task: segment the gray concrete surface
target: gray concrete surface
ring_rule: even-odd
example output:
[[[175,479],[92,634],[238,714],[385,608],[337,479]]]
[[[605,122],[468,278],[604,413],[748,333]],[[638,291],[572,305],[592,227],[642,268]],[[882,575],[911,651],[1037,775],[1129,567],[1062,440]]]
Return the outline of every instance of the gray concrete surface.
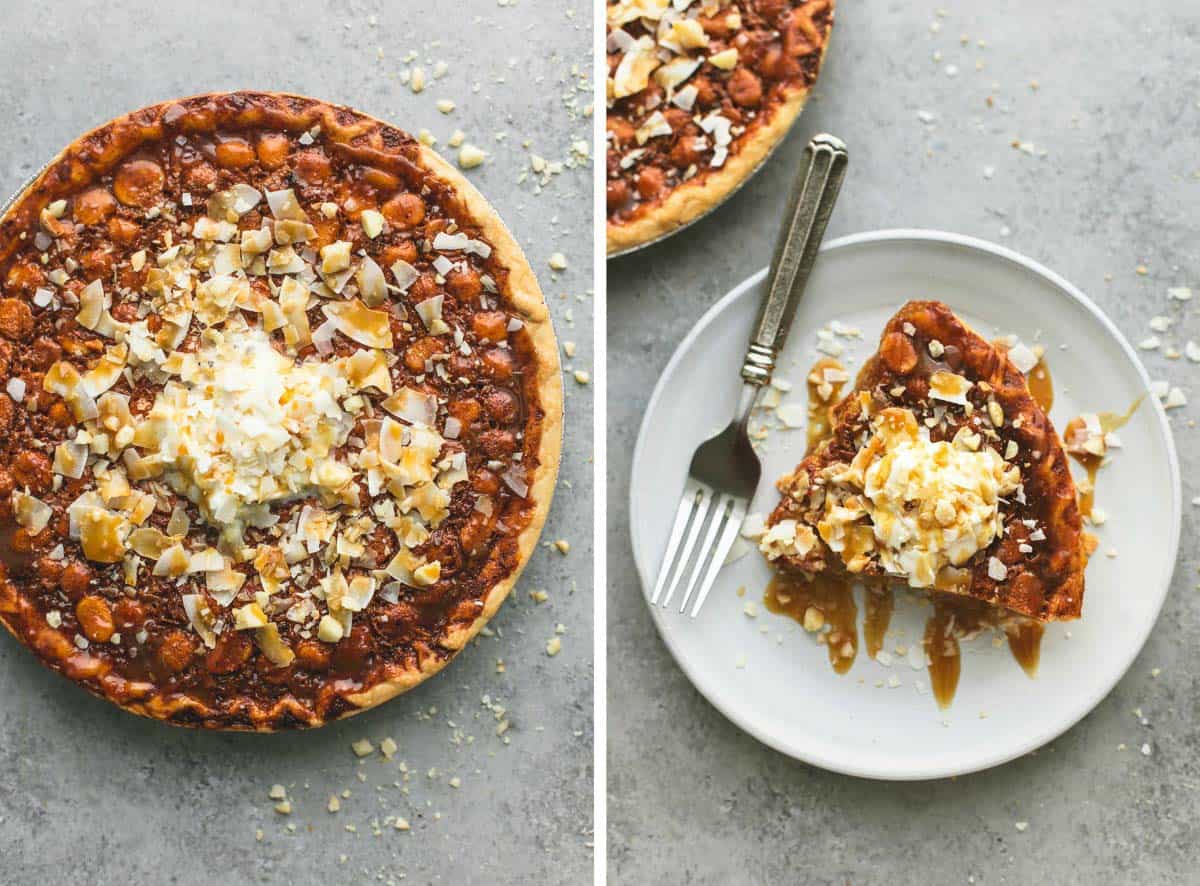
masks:
[[[677,343],[708,305],[768,260],[787,185],[805,139],[821,130],[837,133],[851,146],[851,171],[829,234],[907,225],[940,228],[996,240],[1040,260],[1084,288],[1134,342],[1148,336],[1147,320],[1160,312],[1184,318],[1165,338],[1178,344],[1200,337],[1196,302],[1168,311],[1168,286],[1200,287],[1197,236],[1200,213],[1200,71],[1200,11],[1195,4],[1153,0],[1133,7],[1111,0],[1005,4],[975,0],[859,0],[842,5],[819,95],[770,166],[722,210],[669,243],[609,265],[609,670],[609,874],[615,883],[1194,883],[1200,823],[1200,697],[1194,653],[1200,634],[1195,545],[1196,509],[1186,504],[1182,553],[1159,628],[1123,682],[1086,720],[1042,751],[986,773],[935,783],[885,784],[832,775],[792,761],[745,736],[704,701],[674,665],[647,618],[631,559],[625,511],[632,441],[651,388]],[[1200,452],[1192,405],[1171,414],[1183,467],[1185,503],[1200,494]],[[1200,367],[1159,353],[1144,355],[1151,375],[1170,379],[1200,400]],[[1035,155],[1012,149],[1013,140],[1032,143]]]
[[[89,884],[492,882],[584,882],[592,875],[591,390],[569,381],[567,436],[561,484],[545,537],[570,539],[570,555],[541,549],[488,635],[424,688],[362,716],[312,733],[271,736],[200,734],[141,721],[91,697],[44,669],[6,634],[0,640],[0,882],[22,886],[70,878]],[[49,5],[13,0],[0,7],[0,192],[8,193],[73,137],[121,112],[179,95],[236,87],[287,89],[357,106],[414,132],[427,127],[443,142],[457,128],[492,155],[488,164],[469,173],[525,246],[556,316],[560,339],[579,342],[575,366],[591,370],[590,169],[567,168],[542,188],[527,174],[533,152],[555,162],[568,158],[573,139],[590,139],[588,66],[591,16],[587,0],[566,0],[550,10],[529,0],[459,0],[417,5],[374,0],[263,2],[256,4],[71,0]],[[350,741],[391,735],[401,746],[395,761],[356,760]],[[415,96],[398,78],[414,62],[431,75],[429,88]],[[274,782],[287,786],[294,814],[276,815],[266,793]],[[389,814],[408,817],[412,831],[373,833],[372,822]],[[543,650],[558,623],[566,626],[561,655],[550,659]],[[508,744],[496,735],[497,717],[481,700],[506,709]],[[546,260],[558,250],[571,262],[566,273],[552,274]],[[326,812],[328,796],[349,789],[338,814]],[[435,106],[444,97],[458,106],[446,117]],[[550,592],[544,605],[528,598],[534,587]],[[444,78],[432,78],[438,61],[448,65]]]

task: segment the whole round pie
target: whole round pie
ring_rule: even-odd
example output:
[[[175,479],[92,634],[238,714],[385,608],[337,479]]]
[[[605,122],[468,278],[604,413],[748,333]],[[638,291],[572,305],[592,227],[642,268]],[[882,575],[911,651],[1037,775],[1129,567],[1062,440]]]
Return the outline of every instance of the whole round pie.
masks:
[[[607,246],[610,255],[653,241],[699,217],[721,202],[756,170],[799,115],[817,78],[834,22],[834,0],[608,0],[607,163]]]
[[[560,449],[562,393],[555,337],[538,285],[521,251],[490,206],[454,169],[406,133],[353,110],[298,96],[240,92],[192,97],[136,111],[84,135],[51,162],[0,219],[0,621],[49,667],[129,711],[185,725],[260,730],[317,725],[393,698],[439,670],[496,612],[534,548],[552,496]]]

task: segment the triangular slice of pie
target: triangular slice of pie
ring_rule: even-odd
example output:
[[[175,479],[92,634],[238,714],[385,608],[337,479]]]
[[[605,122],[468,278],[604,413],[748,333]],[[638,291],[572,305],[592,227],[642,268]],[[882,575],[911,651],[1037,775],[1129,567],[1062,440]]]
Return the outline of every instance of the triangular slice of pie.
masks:
[[[938,301],[916,301],[907,303],[886,325],[878,350],[861,369],[852,391],[831,410],[832,435],[777,484],[783,498],[769,518],[760,546],[769,559],[788,571],[849,575],[974,598],[1040,621],[1078,618],[1081,611],[1086,560],[1076,490],[1059,437],[1006,351],[985,341]]]

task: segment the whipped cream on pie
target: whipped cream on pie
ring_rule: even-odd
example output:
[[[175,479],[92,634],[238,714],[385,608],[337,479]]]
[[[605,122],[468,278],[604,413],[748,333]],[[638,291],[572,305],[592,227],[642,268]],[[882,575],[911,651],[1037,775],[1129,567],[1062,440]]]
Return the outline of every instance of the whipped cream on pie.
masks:
[[[818,533],[829,549],[839,555],[850,572],[861,572],[872,557],[890,574],[904,578],[912,588],[933,588],[947,567],[960,567],[995,540],[1002,528],[1001,499],[1020,486],[1019,469],[965,428],[951,441],[931,441],[928,429],[919,425],[911,412],[894,408],[883,410],[872,419],[871,436],[851,462],[833,473],[827,487],[822,518],[817,524]],[[811,530],[785,519],[771,528],[759,544],[768,557],[806,553],[812,546]]]
[[[251,327],[238,317],[221,331],[207,329],[195,354],[181,354],[177,361],[178,381],[169,381],[158,394],[153,407],[135,433],[134,445],[146,448],[143,456],[159,463],[171,488],[195,502],[213,525],[265,520],[268,511],[256,505],[317,492],[331,495],[351,484],[352,472],[344,462],[330,456],[346,442],[354,422],[339,402],[353,392],[338,362],[298,361],[274,348],[270,335],[260,327]]]

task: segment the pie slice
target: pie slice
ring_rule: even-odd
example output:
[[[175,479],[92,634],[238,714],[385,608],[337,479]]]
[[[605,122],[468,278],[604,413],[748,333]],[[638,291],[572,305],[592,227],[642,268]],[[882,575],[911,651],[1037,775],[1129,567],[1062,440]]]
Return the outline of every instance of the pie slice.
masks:
[[[782,495],[759,546],[778,567],[811,575],[823,573],[905,583],[914,588],[951,593],[979,600],[1042,622],[1080,617],[1086,560],[1076,490],[1058,434],[1030,391],[1012,356],[981,338],[939,301],[907,303],[886,325],[878,350],[863,367],[851,392],[831,410],[832,434],[777,484]]]

